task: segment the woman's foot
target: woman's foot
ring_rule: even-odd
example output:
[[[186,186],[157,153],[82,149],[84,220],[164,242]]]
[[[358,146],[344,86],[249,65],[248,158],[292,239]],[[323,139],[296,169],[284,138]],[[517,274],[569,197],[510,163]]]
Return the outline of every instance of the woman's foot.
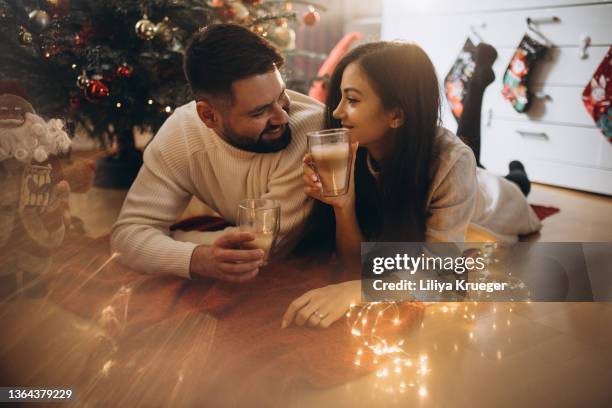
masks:
[[[526,197],[530,191],[531,183],[527,175],[524,166],[519,160],[515,160],[509,163],[509,173],[505,178],[517,184]]]

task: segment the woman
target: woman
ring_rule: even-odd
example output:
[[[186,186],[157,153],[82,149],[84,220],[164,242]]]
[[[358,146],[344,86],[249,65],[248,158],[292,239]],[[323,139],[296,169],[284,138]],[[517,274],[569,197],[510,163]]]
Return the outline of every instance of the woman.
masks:
[[[308,154],[304,160],[305,193],[318,200],[311,218],[320,226],[335,225],[335,231],[320,229],[313,232],[319,242],[324,237],[335,237],[335,253],[345,266],[358,266],[360,261],[360,245],[362,241],[449,242],[464,241],[469,223],[475,224],[507,240],[516,240],[516,235],[535,232],[542,226],[516,184],[477,168],[473,151],[449,130],[440,127],[440,90],[433,65],[423,50],[414,44],[389,42],[364,44],[347,54],[338,65],[331,79],[327,104],[327,128],[343,127],[349,129],[353,152],[352,175],[348,194],[338,197],[321,196],[320,184],[312,167],[312,159]],[[309,291],[291,304],[283,318],[283,327],[291,323],[327,327],[344,314],[350,304],[359,300],[359,281],[351,281]],[[324,221],[331,216],[335,222]]]

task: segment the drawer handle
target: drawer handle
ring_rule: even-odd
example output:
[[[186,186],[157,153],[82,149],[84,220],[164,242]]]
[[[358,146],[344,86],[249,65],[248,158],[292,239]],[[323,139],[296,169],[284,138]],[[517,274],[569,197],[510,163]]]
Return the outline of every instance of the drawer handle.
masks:
[[[527,17],[526,21],[527,25],[534,25],[550,23],[556,23],[561,21],[559,17],[556,16],[536,18]]]
[[[540,139],[545,140],[549,140],[549,136],[544,132],[534,132],[528,131],[516,130],[516,131],[520,136],[524,137],[528,137]]]
[[[553,45],[551,41],[541,32],[537,26],[540,24],[552,23],[556,23],[561,21],[559,17],[553,16],[552,17],[536,18],[527,17],[526,22],[528,29],[534,34],[549,47]]]

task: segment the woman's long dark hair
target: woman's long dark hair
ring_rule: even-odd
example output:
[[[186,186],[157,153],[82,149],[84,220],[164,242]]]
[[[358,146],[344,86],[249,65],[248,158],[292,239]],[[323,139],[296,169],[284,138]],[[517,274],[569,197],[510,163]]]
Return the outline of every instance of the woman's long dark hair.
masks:
[[[367,241],[392,241],[421,242],[425,241],[428,197],[432,175],[437,165],[434,140],[440,121],[440,91],[434,67],[426,53],[415,44],[392,42],[375,42],[359,46],[344,56],[337,66],[330,80],[326,111],[326,128],[340,128],[340,122],[331,115],[341,100],[341,82],[344,71],[349,64],[356,62],[367,76],[371,85],[381,100],[385,110],[399,109],[403,114],[403,124],[398,129],[391,129],[387,142],[393,144],[390,155],[382,161],[378,180],[374,179],[367,167],[367,152],[363,147],[358,150],[355,173],[356,209],[360,229]],[[317,243],[333,247],[335,240],[335,224],[333,220],[333,211],[330,206],[317,201],[307,224],[308,234],[315,233]]]

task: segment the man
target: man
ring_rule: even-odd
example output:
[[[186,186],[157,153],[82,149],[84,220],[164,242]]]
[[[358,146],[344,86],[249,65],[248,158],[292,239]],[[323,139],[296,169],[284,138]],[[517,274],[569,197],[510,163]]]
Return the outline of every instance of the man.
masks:
[[[241,243],[252,240],[254,235],[230,229],[219,232],[200,232],[194,242],[180,242],[169,235],[169,227],[185,209],[193,195],[218,212],[230,223],[235,223],[238,203],[245,198],[265,198],[277,200],[281,203],[281,226],[276,254],[285,254],[294,247],[311,205],[303,190],[301,161],[306,149],[306,132],[320,129],[323,125],[323,106],[312,99],[286,89],[278,69],[283,63],[283,57],[265,40],[243,27],[231,24],[215,24],[195,34],[187,48],[184,63],[184,70],[196,100],[179,108],[167,119],[145,151],[143,165],[127,196],[118,220],[113,228],[111,243],[113,250],[120,253],[122,262],[139,271],[174,274],[185,277],[212,277],[237,282],[253,279],[263,261],[263,250],[239,249]]]

